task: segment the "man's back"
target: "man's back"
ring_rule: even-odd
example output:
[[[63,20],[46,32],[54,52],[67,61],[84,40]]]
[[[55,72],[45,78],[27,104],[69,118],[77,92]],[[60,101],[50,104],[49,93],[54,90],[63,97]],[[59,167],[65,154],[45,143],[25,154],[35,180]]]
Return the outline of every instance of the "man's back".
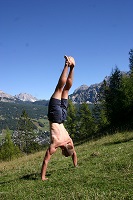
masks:
[[[50,129],[51,139],[51,143],[55,145],[55,147],[57,147],[62,146],[71,142],[72,141],[70,137],[63,124],[61,123],[62,124],[55,123],[51,123],[50,121]]]

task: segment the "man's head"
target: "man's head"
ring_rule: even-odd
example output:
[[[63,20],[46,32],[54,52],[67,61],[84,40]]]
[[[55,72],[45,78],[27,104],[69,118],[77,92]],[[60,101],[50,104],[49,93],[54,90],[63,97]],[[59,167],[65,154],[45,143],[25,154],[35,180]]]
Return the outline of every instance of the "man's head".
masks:
[[[67,144],[62,148],[60,149],[62,149],[62,153],[65,157],[72,156],[74,152],[74,149],[72,145]]]

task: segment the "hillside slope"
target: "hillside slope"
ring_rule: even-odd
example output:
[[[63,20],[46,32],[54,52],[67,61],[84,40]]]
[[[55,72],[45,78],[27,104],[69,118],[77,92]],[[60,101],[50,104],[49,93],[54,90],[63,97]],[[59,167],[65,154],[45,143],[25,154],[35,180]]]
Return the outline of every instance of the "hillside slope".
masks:
[[[51,200],[60,199],[64,200],[85,199],[94,200],[92,199],[103,200],[113,200],[111,199],[119,200],[126,199],[130,200],[133,196],[132,184],[133,176],[133,155],[132,151],[133,147],[133,133],[119,133],[112,136],[107,136],[99,140],[95,141],[88,142],[81,145],[77,145],[76,149],[78,157],[78,168],[73,168],[71,158],[66,158],[62,156],[59,149],[56,154],[52,157],[48,167],[47,174],[48,180],[43,182],[40,178],[40,171],[43,157],[45,152],[40,152],[33,155],[25,156],[16,160],[9,162],[4,162],[0,164],[1,179],[0,182],[1,186],[1,190],[0,194],[1,200],[13,199],[20,200],[38,199],[42,200],[46,199]]]

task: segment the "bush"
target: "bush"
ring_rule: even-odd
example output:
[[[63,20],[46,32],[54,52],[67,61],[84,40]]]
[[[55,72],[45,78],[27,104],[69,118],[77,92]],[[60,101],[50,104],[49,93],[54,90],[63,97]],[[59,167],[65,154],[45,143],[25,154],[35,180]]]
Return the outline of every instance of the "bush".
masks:
[[[14,144],[11,139],[11,135],[10,135],[9,131],[7,131],[5,139],[0,149],[0,160],[7,161],[13,160],[12,159],[20,156],[21,154],[21,152],[17,146],[15,145]]]

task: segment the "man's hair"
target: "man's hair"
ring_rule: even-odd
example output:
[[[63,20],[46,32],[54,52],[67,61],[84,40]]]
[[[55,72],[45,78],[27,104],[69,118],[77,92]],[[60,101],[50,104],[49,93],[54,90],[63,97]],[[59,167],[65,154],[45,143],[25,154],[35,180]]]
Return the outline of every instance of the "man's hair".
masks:
[[[74,152],[73,146],[68,144],[67,144],[63,150],[62,149],[62,153],[65,157],[72,156]]]

